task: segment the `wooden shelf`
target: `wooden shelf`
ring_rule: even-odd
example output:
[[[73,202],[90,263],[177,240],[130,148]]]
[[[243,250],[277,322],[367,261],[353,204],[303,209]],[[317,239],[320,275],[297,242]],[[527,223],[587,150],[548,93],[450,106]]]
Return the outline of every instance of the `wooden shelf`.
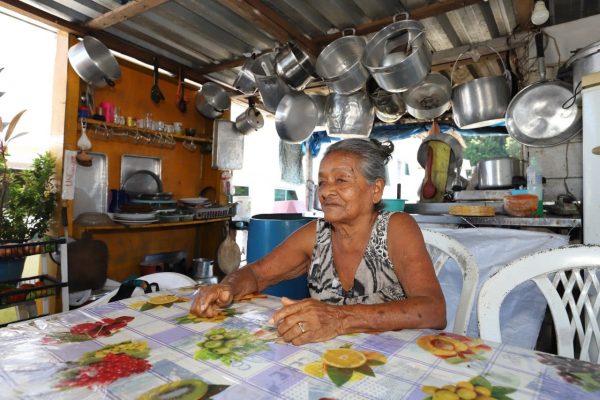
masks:
[[[212,138],[206,135],[200,136],[188,136],[180,134],[168,134],[148,129],[133,127],[100,121],[92,119],[84,119],[89,127],[92,126],[106,129],[107,131],[111,129],[126,132],[137,133],[159,137],[169,135],[175,140],[196,142],[201,143],[212,143]]]
[[[146,224],[134,224],[128,225],[117,223],[109,225],[95,225],[81,226],[75,225],[74,230],[75,236],[78,237],[84,232],[99,232],[120,231],[120,232],[128,230],[148,230],[166,228],[176,228],[213,223],[218,222],[228,221],[232,218],[228,216],[228,217],[215,218],[189,221],[175,222],[157,222]]]

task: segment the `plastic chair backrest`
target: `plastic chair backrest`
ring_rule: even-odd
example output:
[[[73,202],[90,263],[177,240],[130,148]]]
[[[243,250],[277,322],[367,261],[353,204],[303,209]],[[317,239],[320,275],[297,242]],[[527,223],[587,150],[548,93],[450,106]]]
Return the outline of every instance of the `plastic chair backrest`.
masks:
[[[144,280],[150,283],[157,283],[161,290],[167,289],[171,289],[188,286],[192,286],[196,284],[196,281],[185,275],[174,272],[160,272],[142,276],[138,279]],[[86,305],[80,308],[89,308],[104,304],[108,304],[111,298],[115,296],[119,289],[115,289],[93,302]]]
[[[432,259],[436,275],[438,275],[448,260],[453,259],[461,270],[463,279],[461,293],[454,320],[452,332],[457,334],[466,335],[471,312],[475,298],[479,276],[479,272],[475,258],[467,249],[464,245],[447,235],[439,232],[423,229],[422,232],[425,243]]]
[[[503,301],[511,290],[527,280],[533,280],[545,297],[553,319],[556,335],[558,355],[599,363],[600,333],[599,325],[600,307],[600,246],[582,245],[574,245],[537,252],[518,259],[506,265],[487,280],[481,289],[478,304],[478,319],[481,338],[485,340],[501,342],[500,319],[500,309]],[[578,341],[579,354],[575,354],[574,341]]]

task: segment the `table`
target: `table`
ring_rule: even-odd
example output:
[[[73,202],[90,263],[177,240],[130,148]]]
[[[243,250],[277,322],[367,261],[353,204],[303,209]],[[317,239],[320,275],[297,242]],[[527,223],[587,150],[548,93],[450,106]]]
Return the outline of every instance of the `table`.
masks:
[[[455,390],[444,398],[472,398],[475,391],[502,399],[597,399],[600,394],[600,366],[499,344],[484,343],[480,340],[432,330],[407,330],[377,334],[346,335],[323,343],[295,346],[277,342],[273,328],[265,325],[273,311],[281,305],[279,299],[273,297],[253,298],[235,303],[213,321],[188,315],[194,288],[181,288],[137,297],[82,310],[76,310],[10,326],[0,330],[0,398],[5,399],[203,399],[391,399],[428,399],[433,391]]]

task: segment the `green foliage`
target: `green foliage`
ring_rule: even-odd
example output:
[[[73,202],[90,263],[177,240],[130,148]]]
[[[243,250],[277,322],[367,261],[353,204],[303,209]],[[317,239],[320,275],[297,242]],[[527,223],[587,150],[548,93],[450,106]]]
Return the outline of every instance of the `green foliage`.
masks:
[[[495,135],[491,136],[464,137],[466,148],[463,153],[463,158],[468,159],[471,163],[471,165],[476,165],[480,160],[499,157],[514,157],[519,159],[521,148],[519,143],[508,135],[504,136],[498,136]]]
[[[57,198],[56,187],[54,179],[55,175],[55,158],[48,152],[35,158],[31,169],[18,172],[12,171],[7,167],[4,151],[0,156],[0,240],[13,241],[22,241],[30,239],[36,235],[43,236],[48,230],[56,204]]]

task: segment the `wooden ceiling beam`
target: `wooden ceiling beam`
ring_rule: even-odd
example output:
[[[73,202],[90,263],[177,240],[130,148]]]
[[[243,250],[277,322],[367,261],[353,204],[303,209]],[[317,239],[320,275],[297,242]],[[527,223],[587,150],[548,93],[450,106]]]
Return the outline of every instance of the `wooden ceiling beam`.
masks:
[[[484,2],[486,0],[440,0],[427,5],[416,8],[410,11],[410,19],[414,20],[418,20],[439,15],[475,4]],[[393,16],[389,16],[354,27],[356,30],[356,35],[365,35],[379,30],[393,22]],[[342,36],[341,32],[325,35],[312,38],[312,41],[323,47],[338,38]]]
[[[111,26],[132,18],[140,14],[167,2],[169,0],[130,0],[129,2],[121,6],[87,22],[85,25],[92,29],[105,29]]]

